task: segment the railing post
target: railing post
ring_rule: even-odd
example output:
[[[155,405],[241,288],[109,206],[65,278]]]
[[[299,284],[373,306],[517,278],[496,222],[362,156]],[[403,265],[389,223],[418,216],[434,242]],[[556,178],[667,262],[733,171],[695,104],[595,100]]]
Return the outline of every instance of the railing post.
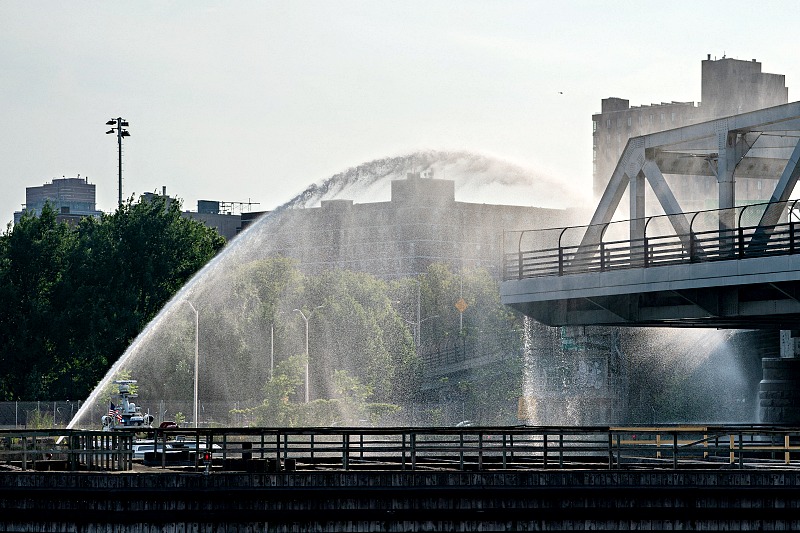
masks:
[[[600,245],[600,270],[603,271],[605,270],[605,247],[603,242],[601,240]]]
[[[406,466],[406,435],[404,432],[401,437],[402,437],[401,454],[401,462],[402,470],[405,470]]]
[[[343,447],[342,454],[343,452],[342,461],[343,469],[348,471],[349,463],[349,433],[343,433]]]
[[[275,455],[276,465],[280,465],[281,463],[281,433],[279,430],[276,434],[276,442]]]
[[[795,254],[795,223],[790,220],[789,225],[789,254]]]
[[[608,452],[609,470],[613,469],[614,460],[613,443],[613,437],[611,432],[609,430],[608,435]]]
[[[790,458],[790,438],[788,434],[787,433],[784,437],[784,446],[786,451],[785,452],[784,456],[785,464],[789,465],[791,461]]]
[[[523,254],[521,250],[518,253],[518,279],[523,279]]]
[[[547,469],[548,455],[548,438],[547,433],[543,433],[543,467]]]
[[[564,272],[564,255],[563,248],[559,245],[558,252],[558,274],[559,276],[563,276]]]
[[[738,234],[738,255],[740,259],[744,257],[744,234],[743,229],[741,226],[737,228]]]
[[[478,470],[483,470],[483,433],[479,433],[478,438]]]
[[[648,238],[644,236],[643,243],[643,264],[644,268],[647,268],[649,264],[649,258],[650,254]]]
[[[460,470],[464,471],[464,442],[463,433],[459,433],[459,464]]]
[[[409,438],[410,442],[411,467],[412,470],[415,470],[416,466],[416,433],[411,433]]]
[[[673,469],[677,470],[678,466],[678,433],[676,430],[673,434]]]
[[[694,263],[696,252],[696,239],[695,235],[692,230],[689,234],[689,261]]]

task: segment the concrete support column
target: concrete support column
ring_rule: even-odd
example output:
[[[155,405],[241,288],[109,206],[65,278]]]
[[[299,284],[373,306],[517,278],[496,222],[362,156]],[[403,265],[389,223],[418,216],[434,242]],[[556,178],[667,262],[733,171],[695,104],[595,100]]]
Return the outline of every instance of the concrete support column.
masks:
[[[800,330],[785,330],[780,332],[780,358],[762,358],[762,379],[759,385],[759,419],[760,423],[800,425]]]
[[[792,358],[800,356],[800,330],[780,330],[780,358]]]

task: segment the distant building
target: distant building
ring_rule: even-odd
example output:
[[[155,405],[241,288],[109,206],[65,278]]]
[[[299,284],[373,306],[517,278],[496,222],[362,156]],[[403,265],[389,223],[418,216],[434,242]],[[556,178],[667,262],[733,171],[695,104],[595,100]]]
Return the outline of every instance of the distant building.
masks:
[[[182,211],[182,217],[202,222],[207,226],[214,229],[228,241],[232,239],[264,212],[246,212],[238,214],[233,210],[241,210],[241,205],[258,205],[252,203],[228,202],[205,200],[197,200],[197,211]],[[168,203],[174,200],[168,196],[164,185],[161,195],[154,193],[145,193],[140,197],[146,202],[156,196],[166,197]]]
[[[234,213],[236,206],[240,210],[242,205],[252,206],[252,203],[227,202],[205,200],[197,200],[197,212],[185,211],[181,214],[187,218],[198,220],[215,229],[228,241],[232,239],[265,212],[242,212],[239,214]]]
[[[712,60],[710,55],[702,61],[701,92],[702,102],[696,105],[692,102],[674,102],[630,107],[628,100],[620,98],[606,98],[601,101],[601,112],[592,116],[593,124],[593,191],[598,199],[603,193],[629,138],[774,106],[788,103],[788,89],[785,85],[785,75],[761,73],[761,63],[755,60],[747,61],[725,58]],[[673,184],[667,175],[667,180],[685,211],[716,208],[716,185],[713,177],[699,177]],[[736,197],[741,203],[765,200],[775,184],[769,180],[741,180],[737,185]]]
[[[457,272],[460,268],[483,267],[499,279],[503,230],[554,227],[570,223],[568,210],[518,206],[456,202],[454,181],[421,177],[418,173],[408,173],[407,179],[391,181],[391,201],[356,204],[351,200],[323,200],[320,207],[286,210],[270,229],[271,252],[298,259],[301,271],[313,273],[336,268],[365,272],[383,278],[414,276],[425,272],[431,263],[445,263]]]
[[[96,185],[89,183],[87,178],[78,177],[74,178],[53,179],[51,183],[46,183],[42,186],[26,188],[26,202],[23,210],[14,213],[14,221],[16,225],[24,212],[30,212],[37,215],[41,212],[45,204],[49,203],[58,213],[57,220],[71,223],[75,223],[84,217],[89,216],[99,217],[102,213],[96,209]]]

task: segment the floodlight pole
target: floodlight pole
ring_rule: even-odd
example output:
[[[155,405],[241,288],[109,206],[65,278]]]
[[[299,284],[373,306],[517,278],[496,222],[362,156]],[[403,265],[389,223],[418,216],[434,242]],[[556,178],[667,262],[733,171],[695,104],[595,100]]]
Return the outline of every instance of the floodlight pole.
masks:
[[[119,124],[122,118],[117,118],[117,130],[118,152],[118,206],[122,206],[122,141],[121,128],[119,128]]]
[[[116,132],[118,144],[118,207],[122,206],[123,197],[122,188],[122,137],[130,136],[129,132],[123,128],[129,125],[127,121],[121,117],[113,118],[106,122],[106,125],[115,126],[105,133],[110,134]]]

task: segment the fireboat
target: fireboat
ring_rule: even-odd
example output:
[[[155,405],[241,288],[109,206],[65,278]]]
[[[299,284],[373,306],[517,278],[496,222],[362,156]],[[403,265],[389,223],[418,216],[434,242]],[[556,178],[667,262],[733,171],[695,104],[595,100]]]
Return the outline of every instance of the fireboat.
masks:
[[[150,413],[143,414],[140,407],[130,400],[139,396],[131,391],[131,385],[138,382],[135,380],[116,380],[114,383],[118,385],[118,393],[114,397],[120,401],[116,406],[112,400],[108,413],[101,418],[103,431],[111,431],[119,429],[136,428],[150,428],[154,418]]]

